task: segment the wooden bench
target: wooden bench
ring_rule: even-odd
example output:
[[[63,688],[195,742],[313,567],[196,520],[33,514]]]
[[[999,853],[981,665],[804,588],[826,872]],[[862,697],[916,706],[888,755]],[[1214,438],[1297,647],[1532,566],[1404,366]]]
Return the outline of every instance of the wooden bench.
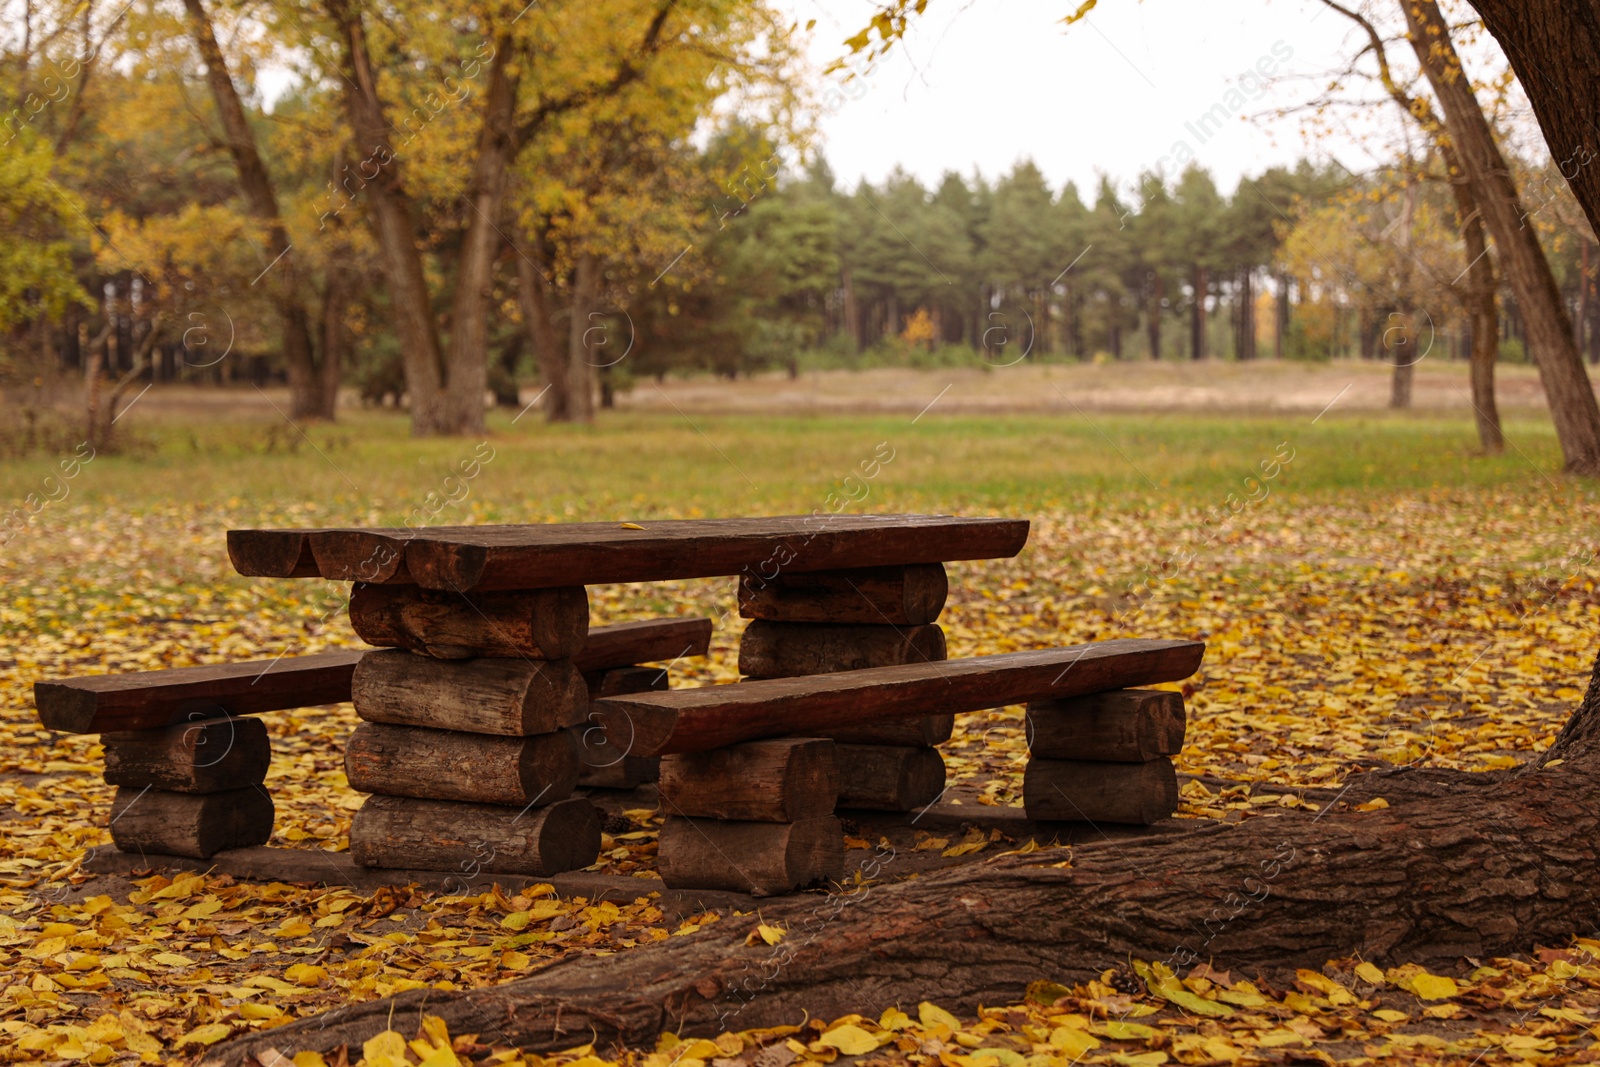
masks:
[[[206,858],[221,850],[263,843],[271,836],[274,813],[270,797],[261,787],[270,761],[270,742],[263,724],[245,716],[353,700],[367,650],[345,649],[306,656],[36,682],[35,702],[41,723],[52,730],[103,735],[107,782],[120,787],[111,812],[113,840],[119,849]],[[706,655],[713,626],[708,618],[648,620],[589,629],[581,649],[567,663],[582,720],[590,696],[664,687],[666,672],[636,664]],[[637,784],[654,766],[642,756],[613,761],[598,731],[586,733],[593,756],[578,737],[562,736],[560,745],[544,747],[579,781],[598,786]],[[543,666],[515,661],[501,673],[536,672]],[[467,767],[485,754],[468,745]],[[395,653],[426,667],[425,658]]]
[[[351,701],[351,679],[359,659],[371,649],[340,649],[314,655],[40,681],[34,684],[35,705],[41,724],[51,730],[82,734],[154,729],[204,718],[249,715]],[[712,629],[710,618],[652,619],[589,629],[585,646],[572,658],[576,669],[599,684],[607,671],[636,664],[707,655]]]
[[[1029,703],[1031,757],[1023,785],[1028,815],[1034,819],[1147,824],[1169,816],[1177,806],[1177,781],[1170,757],[1180,750],[1183,733],[1183,699],[1176,693],[1129,688],[1189,678],[1199,667],[1205,645],[1191,641],[1115,640],[1081,646],[602,698],[593,703],[593,713],[612,738],[630,738],[635,752],[664,755],[660,783],[661,804],[668,815],[658,850],[661,875],[670,888],[732,889],[766,896],[840,875],[844,840],[833,810],[855,797],[880,798],[875,807],[900,807],[910,794],[930,805],[943,784],[942,763],[937,778],[920,772],[914,748],[870,750],[829,740],[828,733],[934,714],[949,715],[1013,704]]]

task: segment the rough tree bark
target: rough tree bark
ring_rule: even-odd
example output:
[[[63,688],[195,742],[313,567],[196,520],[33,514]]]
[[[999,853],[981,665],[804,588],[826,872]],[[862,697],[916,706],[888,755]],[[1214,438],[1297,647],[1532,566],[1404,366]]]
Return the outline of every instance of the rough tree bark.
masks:
[[[1416,325],[1416,316],[1413,309],[1405,307],[1391,316],[1390,326],[1385,330],[1385,351],[1393,366],[1391,389],[1390,408],[1403,410],[1411,407],[1416,364],[1419,360],[1417,349],[1419,334]]]
[[[1255,329],[1254,286],[1253,267],[1241,267],[1239,278],[1238,303],[1236,323],[1237,329],[1237,358],[1242,361],[1255,360],[1257,353]]]
[[[234,162],[240,188],[251,215],[265,227],[264,243],[271,276],[267,279],[280,320],[281,339],[290,388],[290,417],[308,419],[331,419],[335,418],[338,365],[326,350],[320,367],[313,340],[312,317],[303,298],[303,281],[291,254],[291,246],[272,180],[261,157],[254,135],[216,37],[212,20],[201,0],[184,0],[192,38],[206,66],[207,83],[222,124],[227,148]]]
[[[1529,99],[1552,154],[1596,232],[1600,232],[1600,165],[1600,148],[1596,144],[1600,118],[1600,96],[1593,91],[1600,78],[1600,6],[1592,0],[1473,0],[1473,4],[1502,48]]]
[[[1331,806],[1316,814],[1293,812],[1158,837],[1079,844],[1065,869],[1059,853],[1013,855],[838,897],[809,897],[763,906],[760,916],[725,918],[694,937],[603,959],[573,958],[501,987],[464,993],[417,990],[219,1045],[203,1063],[239,1065],[267,1047],[286,1052],[354,1045],[391,1025],[404,1032],[422,1010],[482,1039],[546,1051],[590,1040],[649,1044],[661,1031],[704,1034],[862,1012],[929,999],[957,1010],[1017,1000],[1034,979],[1081,980],[1134,958],[1269,973],[1358,953],[1371,961],[1453,967],[1462,956],[1490,957],[1593,932],[1600,913],[1600,660],[1584,700],[1550,750],[1525,770],[1507,775],[1406,769],[1360,776],[1343,793],[1344,805],[1381,794],[1391,806],[1364,814]],[[756,922],[785,921],[790,933],[777,948],[744,944]],[[868,874],[893,875],[893,854],[878,854]]]
[[[1600,478],[1600,407],[1573,338],[1572,326],[1555,280],[1506,163],[1470,84],[1435,0],[1401,0],[1413,49],[1442,108],[1446,131],[1497,248],[1503,272],[1524,315],[1529,354],[1537,366],[1568,471]],[[1532,99],[1534,82],[1551,74],[1550,70],[1518,71]],[[1592,23],[1596,5],[1591,1],[1571,6],[1588,9]],[[1560,162],[1560,145],[1551,140]]]

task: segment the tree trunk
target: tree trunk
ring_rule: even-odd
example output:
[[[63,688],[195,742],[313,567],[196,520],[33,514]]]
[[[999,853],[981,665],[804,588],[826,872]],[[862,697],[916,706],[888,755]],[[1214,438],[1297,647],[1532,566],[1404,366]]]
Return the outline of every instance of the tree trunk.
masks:
[[[264,225],[267,264],[262,276],[269,288],[280,319],[281,339],[290,389],[290,417],[300,419],[333,419],[333,406],[326,396],[314,349],[310,315],[302,295],[304,284],[296,267],[272,180],[260,155],[256,141],[202,0],[184,0],[192,37],[206,67],[206,77],[236,169],[239,185],[251,215]]]
[[[1600,154],[1595,142],[1595,130],[1600,127],[1600,100],[1593,88],[1600,80],[1600,15],[1593,2],[1564,2],[1560,0],[1472,0],[1490,32],[1498,40],[1527,95],[1553,157],[1596,233],[1600,233],[1600,167],[1593,166]]]
[[[488,387],[488,327],[493,281],[493,265],[504,242],[496,223],[502,216],[511,159],[514,155],[514,108],[517,85],[506,69],[512,58],[510,38],[502,36],[495,43],[495,53],[489,67],[483,118],[481,122],[470,188],[463,197],[468,207],[466,230],[459,253],[451,319],[451,334],[446,367],[446,427],[448,432],[481,435],[485,428],[484,395]]]
[[[1537,365],[1568,471],[1600,478],[1600,408],[1573,339],[1572,327],[1555,280],[1496,141],[1468,80],[1435,0],[1401,0],[1411,42],[1430,85],[1440,101],[1451,142],[1500,255],[1501,269],[1513,290],[1526,324],[1529,356]],[[1591,48],[1597,45],[1594,7],[1590,4],[1577,5],[1588,14],[1584,31]],[[1550,74],[1548,69],[1522,73],[1532,98],[1534,83]],[[1560,159],[1560,142],[1550,139]],[[1545,23],[1540,33],[1557,32]],[[1583,95],[1592,95],[1592,86],[1584,86]],[[1500,0],[1484,5],[1497,8]],[[1592,102],[1584,107],[1592,114]]]
[[[1590,284],[1590,242],[1579,235],[1580,254],[1579,275],[1575,297],[1574,322],[1574,343],[1580,354],[1587,350],[1586,338],[1588,331]]]
[[[588,343],[587,335],[591,325],[589,315],[596,303],[599,281],[599,265],[594,253],[584,252],[578,256],[574,271],[568,339],[568,361],[567,366],[572,420],[587,423],[594,421],[595,366]]]
[[[414,436],[426,436],[447,432],[449,423],[444,386],[443,360],[421,253],[416,242],[417,228],[402,176],[402,162],[390,139],[391,126],[378,92],[360,13],[344,0],[327,0],[326,7],[341,40],[345,105],[356,148],[363,155],[361,192],[369,196],[393,315],[392,326],[400,347]]]
[[[349,360],[350,337],[345,318],[352,293],[353,281],[349,271],[333,266],[329,271],[327,286],[323,297],[322,352],[319,387],[321,418],[334,419],[337,408],[341,369]]]
[[[1417,337],[1413,312],[1407,310],[1399,313],[1398,330],[1401,342],[1398,346],[1387,344],[1386,349],[1393,362],[1390,409],[1409,409],[1412,404],[1412,390],[1417,359],[1416,345]],[[1397,328],[1392,326],[1386,333],[1386,341],[1394,334]]]
[[[1036,320],[1030,347],[1036,349],[1040,357],[1048,356],[1050,341],[1048,291],[1041,288],[1035,292],[1034,297]]]
[[[1242,362],[1256,359],[1255,317],[1254,315],[1253,272],[1251,268],[1247,267],[1241,270],[1239,295],[1237,357]]]
[[[1407,769],[1358,776],[1343,793],[1346,809],[1328,805],[1316,815],[1291,812],[1235,824],[1174,824],[1145,838],[1092,839],[1073,848],[1069,868],[1038,854],[1013,854],[855,893],[767,902],[759,915],[725,918],[695,936],[606,958],[565,959],[528,978],[469,993],[419,989],[223,1043],[206,1055],[201,1065],[243,1065],[268,1046],[286,1052],[353,1046],[423,1009],[444,1019],[452,1033],[478,1032],[482,1041],[547,1052],[585,1041],[650,1045],[660,1032],[710,1034],[883,1009],[929,999],[958,1012],[1020,1000],[1032,980],[1084,980],[1134,959],[1272,973],[1356,954],[1377,963],[1455,968],[1461,958],[1510,954],[1591,931],[1600,900],[1600,668],[1598,661],[1586,698],[1540,763],[1507,775]],[[859,869],[866,878],[894,875],[894,853],[862,854]],[[775,948],[749,936],[758,922],[788,924],[788,936]],[[1379,794],[1390,807],[1360,814],[1347,806]]]
[[[86,327],[80,326],[80,348],[84,354],[85,366],[85,438],[91,447],[97,448],[104,443],[99,437],[101,398],[100,390],[105,362],[103,346],[112,343],[114,318],[109,314],[109,306],[107,321],[101,332],[93,341],[85,343]]]
[[[1147,333],[1151,359],[1157,361],[1161,360],[1161,310],[1163,290],[1163,279],[1159,272],[1153,272],[1147,314]]]
[[[554,326],[554,310],[551,306],[551,288],[543,273],[549,261],[542,232],[535,231],[530,236],[533,255],[517,255],[519,277],[519,304],[533,349],[536,364],[543,382],[544,409],[549,422],[567,422],[572,420],[571,394],[568,379],[567,348]]]
[[[851,270],[847,265],[842,271],[842,297],[843,307],[842,312],[845,331],[852,352],[859,352],[862,347],[862,332],[859,307]]]
[[[1281,361],[1285,356],[1285,345],[1290,323],[1290,282],[1287,274],[1279,273],[1275,307],[1276,323],[1274,333],[1274,357]]]
[[[1207,267],[1196,265],[1192,270],[1193,299],[1191,309],[1191,359],[1196,360],[1203,360],[1207,357],[1206,334],[1206,309],[1205,304],[1209,285]]]
[[[1461,222],[1465,253],[1469,261],[1464,298],[1470,333],[1470,379],[1475,421],[1482,448],[1487,455],[1498,455],[1504,451],[1504,438],[1498,411],[1494,380],[1498,346],[1498,313],[1496,305],[1496,282],[1493,264],[1489,258],[1485,227],[1469,184],[1459,179],[1453,183]],[[1448,161],[1453,152],[1446,155]]]

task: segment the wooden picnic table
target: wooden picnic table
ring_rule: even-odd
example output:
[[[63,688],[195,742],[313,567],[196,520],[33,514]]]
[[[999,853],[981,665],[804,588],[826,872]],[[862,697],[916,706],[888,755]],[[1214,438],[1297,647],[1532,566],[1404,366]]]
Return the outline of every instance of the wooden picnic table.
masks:
[[[118,848],[202,857],[268,840],[274,811],[262,784],[271,754],[267,729],[242,715],[349,698],[362,722],[345,745],[349,785],[371,796],[351,821],[350,855],[361,866],[546,875],[592,864],[601,846],[601,819],[583,789],[631,789],[660,778],[659,871],[669,886],[781,892],[841,875],[844,831],[834,813],[924,810],[945,792],[945,766],[937,746],[951,736],[955,714],[1024,702],[1030,706],[1025,802],[1031,817],[1145,823],[1168,816],[1178,801],[1172,761],[1183,738],[1183,702],[1176,693],[1133,688],[1183,679],[1198,667],[1204,646],[1192,641],[1118,640],[949,661],[939,617],[950,591],[945,562],[1015,556],[1028,538],[1026,520],[928,515],[817,516],[426,528],[331,528],[228,531],[229,558],[245,576],[349,580],[352,628],[375,649],[37,684],[40,719],[54,728],[106,733],[107,780],[119,786],[111,817]],[[669,690],[666,663],[708,652],[712,620],[677,618],[590,628],[588,585],[736,577],[739,614],[750,621],[739,641],[740,684]]]
[[[625,706],[597,716],[598,700],[649,695],[638,675],[614,693],[579,683],[572,663],[587,639],[589,585],[737,577],[740,614],[754,620],[741,643],[740,670],[758,686],[851,670],[939,665],[946,657],[944,635],[935,622],[949,594],[945,562],[1014,556],[1027,542],[1027,520],[926,515],[817,515],[426,528],[331,528],[228,531],[229,558],[245,576],[352,580],[349,614],[356,633],[370,644],[411,651],[367,654],[356,671],[351,696],[365,724],[351,741],[350,782],[376,795],[351,826],[352,851],[359,862],[382,866],[453,861],[452,833],[498,831],[494,846],[514,864],[536,867],[588,827],[572,811],[558,812],[576,777],[553,738],[578,729],[602,757],[658,765],[665,739],[635,735],[632,714],[661,731],[673,712]],[[818,718],[813,700],[799,716],[771,710],[771,722],[713,735],[703,746],[710,762],[679,765],[669,804],[742,825],[738,812],[787,812],[780,825],[747,825],[737,849],[776,864],[766,875],[739,875],[741,886],[796,885],[831,872],[841,835],[831,813],[838,797],[902,810],[943,790],[944,766],[933,744],[951,731],[948,708],[925,699],[926,682],[886,711],[880,700],[846,698],[853,707]],[[666,848],[675,880],[710,878],[702,858],[678,844]],[[725,793],[730,782],[756,800],[697,810],[696,788]],[[735,738],[779,738],[756,754],[714,756]],[[847,757],[842,791],[834,783],[835,740]],[[897,735],[880,721],[897,713],[908,720]],[[532,821],[522,814],[547,798],[557,801]],[[782,740],[786,733],[815,738],[796,748]],[[471,814],[446,802],[482,801]],[[871,678],[862,683],[862,697],[883,688]],[[750,713],[759,720],[769,713],[759,698]],[[966,689],[987,687],[979,671]]]

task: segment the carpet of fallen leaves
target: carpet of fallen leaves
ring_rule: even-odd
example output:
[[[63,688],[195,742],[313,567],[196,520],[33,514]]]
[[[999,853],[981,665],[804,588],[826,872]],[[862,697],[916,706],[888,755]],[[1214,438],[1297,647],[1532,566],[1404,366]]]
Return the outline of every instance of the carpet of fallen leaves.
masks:
[[[657,814],[640,809],[609,825],[598,870],[638,878],[639,899],[624,905],[558,898],[548,886],[514,882],[482,896],[451,897],[400,887],[369,893],[188,875],[112,883],[79,869],[86,849],[109,841],[97,739],[47,733],[34,724],[29,687],[41,677],[298,655],[357,642],[343,616],[343,588],[326,582],[242,580],[227,565],[222,532],[231,526],[377,522],[379,517],[301,507],[266,512],[236,501],[216,507],[129,512],[57,506],[0,556],[0,1061],[164,1062],[187,1059],[223,1038],[424,984],[448,990],[505,981],[569,953],[615,953],[695,931],[715,914],[670,922],[651,897]],[[1183,686],[1190,712],[1181,816],[1247,819],[1324,806],[1351,773],[1390,762],[1482,770],[1509,767],[1548,743],[1582,692],[1600,624],[1594,574],[1596,507],[1576,488],[1527,489],[1266,499],[1229,516],[1224,504],[1122,503],[1037,512],[1028,550],[1016,560],[952,565],[951,601],[943,617],[952,657],[1127,636],[1200,637],[1210,647],[1202,672]],[[813,1024],[803,1031],[744,1033],[626,1052],[579,1048],[544,1061],[593,1067],[620,1058],[649,1067],[774,1067],[859,1055],[863,1062],[970,1067],[1062,1067],[1077,1060],[1145,1065],[1293,1059],[1578,1062],[1600,1058],[1600,969],[1583,941],[1514,960],[1465,962],[1453,977],[1339,961],[1280,990],[1238,975],[1117,972],[1081,988],[1036,986],[1017,1004],[958,1021],[934,1005]],[[339,852],[360,797],[344,781],[341,743],[356,721],[347,706],[268,715],[275,761],[267,783],[278,809],[274,846]],[[733,680],[738,633],[729,581],[591,589],[597,623],[665,614],[708,614],[718,621],[711,658],[675,667],[674,685]],[[964,716],[945,753],[958,804],[1018,806],[1025,749],[1018,707]],[[540,1062],[428,1024],[419,1036],[387,1034],[347,1057],[378,1065]],[[971,833],[922,842],[978,861],[1016,845]]]

